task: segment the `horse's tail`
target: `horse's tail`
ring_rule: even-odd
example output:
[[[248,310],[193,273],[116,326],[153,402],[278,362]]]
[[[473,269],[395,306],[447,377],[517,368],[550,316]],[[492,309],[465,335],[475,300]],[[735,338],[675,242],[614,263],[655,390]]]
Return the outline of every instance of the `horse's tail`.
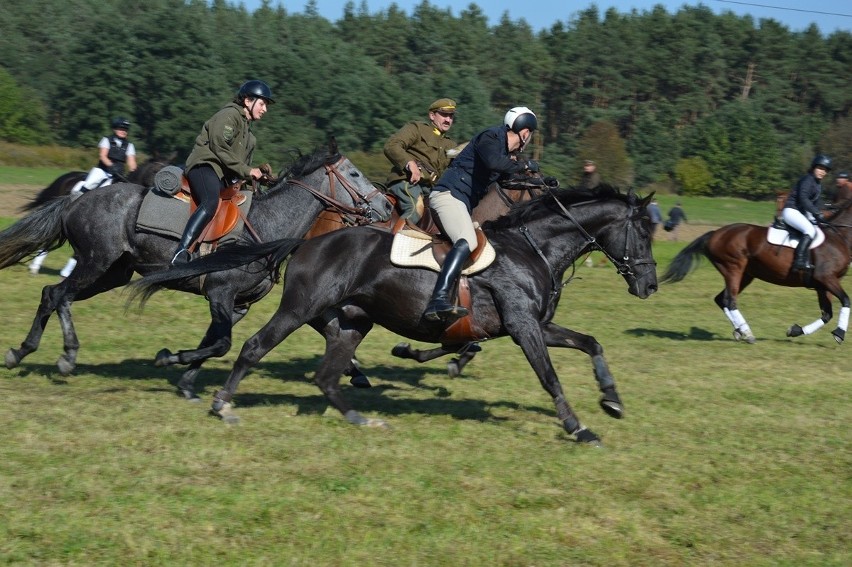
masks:
[[[169,269],[153,273],[133,282],[126,288],[129,295],[128,304],[138,300],[142,307],[154,293],[174,284],[206,274],[234,269],[259,261],[265,261],[265,269],[275,281],[280,275],[280,265],[305,240],[294,238],[290,238],[256,244],[240,244],[221,248],[213,253],[184,264],[173,265]]]
[[[680,251],[671,262],[661,279],[661,283],[676,283],[681,281],[693,270],[697,267],[700,262],[702,256],[706,256],[706,246],[714,231],[709,231],[696,239]]]
[[[31,214],[21,219],[0,233],[0,269],[10,266],[33,254],[43,250],[52,250],[59,247],[67,240],[62,231],[62,216],[68,206],[73,201],[69,195],[51,200]]]

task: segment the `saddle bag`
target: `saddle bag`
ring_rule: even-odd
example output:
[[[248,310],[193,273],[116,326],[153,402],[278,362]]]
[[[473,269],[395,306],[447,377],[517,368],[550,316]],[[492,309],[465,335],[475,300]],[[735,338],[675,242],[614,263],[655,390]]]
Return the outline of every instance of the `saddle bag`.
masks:
[[[154,185],[156,189],[169,196],[174,196],[181,190],[183,174],[183,169],[173,165],[168,165],[156,173],[154,179]]]

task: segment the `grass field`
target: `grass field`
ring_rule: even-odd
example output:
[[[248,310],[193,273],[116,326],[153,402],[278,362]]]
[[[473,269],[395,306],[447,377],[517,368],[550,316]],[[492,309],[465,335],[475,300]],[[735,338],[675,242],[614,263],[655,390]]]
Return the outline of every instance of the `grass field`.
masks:
[[[626,404],[627,418],[618,422],[601,413],[589,359],[575,351],[550,350],[567,396],[584,423],[604,437],[604,449],[579,446],[565,438],[551,404],[518,348],[508,338],[488,342],[460,379],[448,379],[442,360],[422,365],[391,358],[389,350],[400,338],[379,328],[371,332],[358,352],[375,388],[345,391],[363,413],[390,421],[390,431],[348,426],[309,380],[323,347],[315,333],[302,329],[280,346],[244,380],[235,401],[243,422],[229,427],[206,414],[213,390],[225,381],[239,345],[265,322],[277,304],[280,287],[254,307],[235,332],[233,352],[205,366],[203,404],[189,404],[171,393],[180,368],[154,368],[153,355],[161,348],[191,348],[200,338],[209,319],[203,298],[165,292],[154,297],[143,312],[125,310],[123,294],[114,291],[73,306],[81,346],[77,373],[63,379],[54,366],[63,346],[56,319],[51,319],[40,350],[0,377],[3,407],[0,411],[0,563],[43,565],[495,565],[518,566],[605,565],[849,565],[851,521],[849,344],[837,346],[827,330],[793,340],[784,335],[790,323],[808,323],[819,315],[814,292],[753,284],[741,298],[741,307],[759,340],[752,346],[732,341],[730,325],[711,299],[721,288],[721,277],[706,264],[685,280],[643,301],[632,297],[611,267],[578,267],[577,278],[568,285],[555,321],[598,337]],[[67,253],[50,255],[45,273],[33,278],[22,264],[0,271],[3,311],[0,347],[18,346],[29,328],[43,286],[54,281]],[[683,244],[662,240],[654,245],[660,271]],[[684,198],[688,216],[711,223],[715,214]]]

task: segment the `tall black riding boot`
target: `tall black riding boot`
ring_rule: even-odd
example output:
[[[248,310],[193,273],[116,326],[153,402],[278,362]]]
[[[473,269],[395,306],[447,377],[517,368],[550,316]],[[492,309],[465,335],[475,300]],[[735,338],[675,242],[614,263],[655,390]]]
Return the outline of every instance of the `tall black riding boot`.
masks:
[[[793,270],[810,270],[815,267],[810,262],[810,253],[809,248],[813,239],[809,236],[803,234],[795,251]]]
[[[466,316],[469,312],[464,307],[454,305],[449,299],[450,294],[462,270],[464,264],[470,256],[470,249],[465,239],[459,239],[454,245],[446,257],[438,277],[431,299],[424,312],[423,316],[428,320],[436,321],[441,320],[450,320]]]
[[[188,221],[175,253],[171,262],[172,265],[186,263],[191,260],[191,255],[188,249],[198,237],[206,226],[209,220],[205,210],[198,208],[190,217]]]

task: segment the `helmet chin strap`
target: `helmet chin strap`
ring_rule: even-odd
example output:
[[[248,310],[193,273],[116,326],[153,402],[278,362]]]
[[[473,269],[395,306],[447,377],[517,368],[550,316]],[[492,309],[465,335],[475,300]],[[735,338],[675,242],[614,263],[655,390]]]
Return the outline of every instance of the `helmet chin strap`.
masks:
[[[522,136],[521,138],[520,132],[518,135],[520,139],[520,143],[519,152],[523,152],[528,143],[532,136],[532,132],[531,131],[525,140]]]

